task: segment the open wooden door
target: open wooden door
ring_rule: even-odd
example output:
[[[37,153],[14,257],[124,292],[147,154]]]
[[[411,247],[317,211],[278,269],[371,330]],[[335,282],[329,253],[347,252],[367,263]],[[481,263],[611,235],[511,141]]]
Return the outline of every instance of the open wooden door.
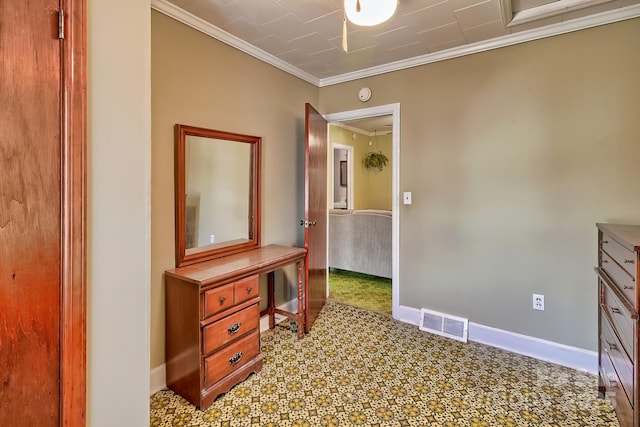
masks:
[[[303,221],[305,241],[305,247],[307,251],[307,257],[305,265],[305,332],[309,332],[314,322],[325,303],[326,299],[327,267],[327,123],[324,119],[308,102],[305,106],[305,124],[306,134],[305,157],[305,217]]]
[[[86,239],[86,157],[85,0],[45,0],[34,2],[19,0],[0,0],[0,145],[0,426],[80,427],[85,425],[86,403],[85,339]]]

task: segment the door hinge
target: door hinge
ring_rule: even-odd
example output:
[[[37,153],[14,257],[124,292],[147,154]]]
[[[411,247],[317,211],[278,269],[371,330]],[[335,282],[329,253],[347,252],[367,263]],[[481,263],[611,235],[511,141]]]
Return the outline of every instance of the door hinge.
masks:
[[[58,12],[58,38],[63,40],[65,36],[64,31],[64,12],[61,8]]]

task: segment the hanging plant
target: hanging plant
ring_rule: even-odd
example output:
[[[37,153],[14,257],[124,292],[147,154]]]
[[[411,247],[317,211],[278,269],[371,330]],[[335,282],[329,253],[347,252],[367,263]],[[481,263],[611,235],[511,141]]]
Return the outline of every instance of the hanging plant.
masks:
[[[374,169],[378,169],[378,171],[382,171],[387,164],[388,163],[388,159],[385,154],[383,154],[381,150],[377,152],[370,152],[366,154],[362,160],[363,167],[369,170]]]

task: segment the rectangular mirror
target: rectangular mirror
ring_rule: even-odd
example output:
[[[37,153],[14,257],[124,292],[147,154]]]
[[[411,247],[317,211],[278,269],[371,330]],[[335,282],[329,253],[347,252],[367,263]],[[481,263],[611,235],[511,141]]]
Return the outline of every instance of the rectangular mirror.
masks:
[[[259,192],[260,137],[177,124],[175,128],[176,192],[176,267],[183,266],[251,249],[259,246],[260,203]]]

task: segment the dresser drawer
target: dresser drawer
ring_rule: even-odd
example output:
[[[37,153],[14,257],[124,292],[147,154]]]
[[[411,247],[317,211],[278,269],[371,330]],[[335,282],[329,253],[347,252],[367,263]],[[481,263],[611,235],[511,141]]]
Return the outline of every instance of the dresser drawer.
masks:
[[[227,284],[210,290],[205,292],[204,301],[204,316],[205,318],[234,306],[234,284]]]
[[[635,252],[631,251],[613,239],[609,235],[603,234],[602,239],[601,246],[604,251],[625,270],[626,270],[629,275],[635,277],[636,273],[636,268],[637,256]]]
[[[633,364],[626,354],[605,315],[601,315],[601,322],[600,326],[601,330],[601,358],[609,357],[619,380],[619,383],[626,394],[632,406],[634,405],[633,394],[633,376],[634,368]]]
[[[237,369],[249,362],[259,354],[260,341],[259,338],[259,331],[256,330],[219,351],[204,359],[204,382],[205,388],[212,385]]]
[[[609,399],[614,407],[621,427],[632,427],[633,417],[633,407],[627,398],[626,394],[621,388],[619,379],[614,369],[611,361],[607,354],[602,352],[600,356],[600,383],[605,387],[605,398]]]
[[[236,304],[243,302],[252,298],[258,295],[259,291],[259,275],[255,275],[240,280],[234,283],[235,296],[235,300]]]
[[[205,356],[234,340],[258,328],[260,315],[258,303],[246,308],[221,319],[203,328],[203,352]]]
[[[623,347],[630,359],[632,359],[634,345],[635,327],[636,321],[630,316],[632,316],[625,306],[618,298],[615,294],[603,280],[600,280],[601,292],[602,299],[601,304],[602,309],[608,316],[612,323],[615,332],[619,338]]]
[[[601,267],[614,282],[632,305],[635,305],[636,297],[635,280],[623,269],[606,253],[602,252],[601,255],[602,263]]]

